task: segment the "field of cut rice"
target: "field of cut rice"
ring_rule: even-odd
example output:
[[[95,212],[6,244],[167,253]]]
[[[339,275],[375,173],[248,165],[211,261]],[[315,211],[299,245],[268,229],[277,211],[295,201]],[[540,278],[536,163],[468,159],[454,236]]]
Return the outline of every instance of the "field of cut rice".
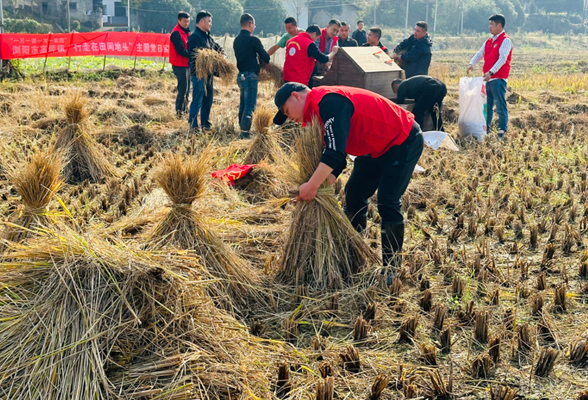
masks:
[[[425,150],[418,164],[426,170],[414,177],[402,201],[407,223],[402,272],[388,287],[379,264],[379,218],[375,197],[370,205],[367,232],[357,236],[340,210],[352,161],[336,185],[322,187],[315,203],[297,205],[291,198],[317,162],[311,131],[292,124],[272,128],[274,78],[261,82],[252,140],[238,140],[239,89],[234,82],[216,80],[210,132],[195,133],[174,113],[175,79],[170,71],[144,67],[73,72],[53,71],[45,75],[25,69],[25,79],[0,81],[0,398],[5,399],[446,399],[588,399],[588,52],[543,52],[526,49],[514,56],[507,98],[511,115],[507,142],[490,135],[484,144],[458,137],[458,83],[472,54],[462,51],[438,52],[430,72],[447,83],[448,93],[443,112],[447,130],[460,146],[459,152]],[[248,176],[232,187],[210,175],[233,164],[258,164]]]

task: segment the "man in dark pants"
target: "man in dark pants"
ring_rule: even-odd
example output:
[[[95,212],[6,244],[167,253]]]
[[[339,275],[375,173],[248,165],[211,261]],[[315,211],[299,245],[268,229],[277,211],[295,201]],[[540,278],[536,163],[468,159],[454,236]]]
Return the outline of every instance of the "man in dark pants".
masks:
[[[187,44],[190,33],[188,28],[190,23],[190,15],[185,12],[178,12],[178,22],[172,31],[170,38],[171,46],[169,52],[169,60],[172,65],[172,69],[177,79],[177,95],[175,105],[176,114],[180,118],[183,116],[188,102],[189,92],[189,56],[187,50]]]
[[[430,65],[432,54],[431,50],[432,42],[427,32],[428,28],[427,22],[420,21],[416,23],[413,35],[401,42],[394,50],[393,58],[400,66],[404,65],[406,79],[418,75],[428,75],[428,70]]]
[[[415,117],[415,120],[419,125],[424,127],[424,116],[426,111],[429,111],[433,122],[434,130],[443,131],[443,123],[441,113],[443,100],[447,93],[446,85],[440,80],[430,76],[418,75],[405,80],[397,79],[392,82],[392,89],[397,95],[396,104],[404,104],[406,99],[412,99],[416,102],[412,111]]]
[[[356,40],[359,46],[363,46],[367,41],[367,33],[363,30],[364,26],[364,24],[362,20],[358,20],[360,21],[357,21],[357,30],[354,31],[352,35],[352,39]]]
[[[200,112],[201,126],[204,129],[211,129],[211,124],[209,119],[213,101],[213,76],[201,79],[197,79],[195,68],[195,61],[198,49],[212,49],[224,55],[224,49],[216,43],[210,34],[212,23],[212,14],[203,10],[198,13],[196,19],[196,27],[188,41],[187,50],[190,57],[189,61],[191,80],[193,88],[192,102],[190,106],[189,119],[189,124],[191,129],[198,130],[198,124],[197,117]]]
[[[359,231],[366,229],[368,200],[378,190],[378,208],[381,218],[382,255],[384,264],[397,271],[400,266],[404,232],[404,220],[401,211],[401,199],[410,181],[414,169],[423,149],[423,139],[421,131],[412,114],[380,95],[363,89],[341,86],[323,86],[311,89],[301,84],[287,83],[278,90],[275,97],[275,103],[279,110],[274,119],[274,123],[281,124],[288,118],[296,122],[309,123],[316,117],[323,127],[323,139],[325,146],[320,163],[308,182],[300,186],[298,200],[313,201],[319,187],[327,179],[333,184],[346,166],[346,154],[356,156],[353,170],[345,188],[346,198],[345,212],[354,227]]]
[[[240,138],[250,139],[250,131],[252,119],[252,115],[255,109],[257,99],[258,83],[258,77],[260,70],[259,59],[267,64],[270,62],[270,56],[265,50],[260,40],[252,34],[255,28],[255,20],[251,14],[243,14],[240,19],[241,31],[234,41],[233,46],[239,73],[237,77],[237,81],[240,91],[239,123],[241,131]]]
[[[338,43],[337,41],[339,47],[357,47],[358,43],[355,39],[349,38],[350,29],[348,23],[343,21],[342,23],[341,21],[341,27],[338,34],[338,39],[339,37]]]

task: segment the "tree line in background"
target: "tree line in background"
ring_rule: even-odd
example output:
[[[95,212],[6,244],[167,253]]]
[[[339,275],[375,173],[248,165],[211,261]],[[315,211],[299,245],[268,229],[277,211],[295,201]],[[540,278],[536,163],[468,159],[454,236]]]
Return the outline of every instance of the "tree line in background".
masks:
[[[436,34],[458,35],[475,32],[487,32],[488,16],[497,13],[505,15],[507,22],[507,28],[510,32],[523,31],[542,31],[556,34],[583,33],[585,29],[582,23],[588,16],[584,6],[588,0],[409,0],[408,20],[410,28],[418,20],[428,21],[432,32],[436,10],[437,14]],[[256,34],[265,36],[284,32],[283,20],[288,16],[283,0],[131,0],[131,8],[138,17],[138,29],[142,31],[169,32],[174,27],[177,14],[180,10],[189,12],[195,16],[196,12],[203,9],[210,11],[213,15],[213,34],[220,35],[227,33],[234,35],[239,33],[239,19],[243,12],[250,12],[256,19]],[[352,4],[358,7],[358,17],[365,21],[366,26],[377,25],[384,28],[394,28],[403,29],[405,24],[407,0],[285,0],[295,9],[297,14],[308,11],[310,22],[318,11],[323,11],[332,16],[340,15],[344,7]],[[32,19],[8,15],[5,24],[6,32],[17,32],[40,33],[51,30],[51,25],[40,23]],[[125,6],[129,0],[122,0]],[[72,29],[76,29],[75,20]]]

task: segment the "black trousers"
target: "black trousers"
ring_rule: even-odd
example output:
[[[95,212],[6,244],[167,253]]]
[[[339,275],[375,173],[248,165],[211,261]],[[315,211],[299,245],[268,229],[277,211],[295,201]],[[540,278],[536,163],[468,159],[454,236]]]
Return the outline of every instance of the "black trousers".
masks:
[[[189,67],[184,67],[172,66],[173,72],[177,79],[177,95],[175,105],[176,113],[184,113],[187,107],[189,96],[190,88]]]
[[[400,145],[391,147],[388,151],[378,158],[373,158],[369,156],[360,156],[355,159],[353,170],[345,188],[346,200],[345,211],[354,215],[367,215],[368,199],[377,191],[378,210],[383,223],[402,223],[404,219],[401,210],[401,198],[407,188],[416,165],[423,151],[424,142],[420,126],[415,121],[407,139]]]
[[[443,100],[447,93],[447,90],[445,84],[431,84],[424,90],[420,98],[416,102],[412,112],[415,116],[415,121],[422,127],[424,127],[424,116],[426,111],[429,111],[432,119],[434,130],[442,131],[443,127],[443,123],[441,115],[442,104]]]

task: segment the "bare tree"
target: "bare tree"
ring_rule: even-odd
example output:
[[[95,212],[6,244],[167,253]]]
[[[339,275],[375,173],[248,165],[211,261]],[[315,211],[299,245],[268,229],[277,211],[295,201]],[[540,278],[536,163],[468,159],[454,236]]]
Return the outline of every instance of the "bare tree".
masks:
[[[300,18],[303,12],[308,6],[308,0],[289,0],[290,5],[291,5],[295,15],[294,16],[299,23],[300,19]]]

